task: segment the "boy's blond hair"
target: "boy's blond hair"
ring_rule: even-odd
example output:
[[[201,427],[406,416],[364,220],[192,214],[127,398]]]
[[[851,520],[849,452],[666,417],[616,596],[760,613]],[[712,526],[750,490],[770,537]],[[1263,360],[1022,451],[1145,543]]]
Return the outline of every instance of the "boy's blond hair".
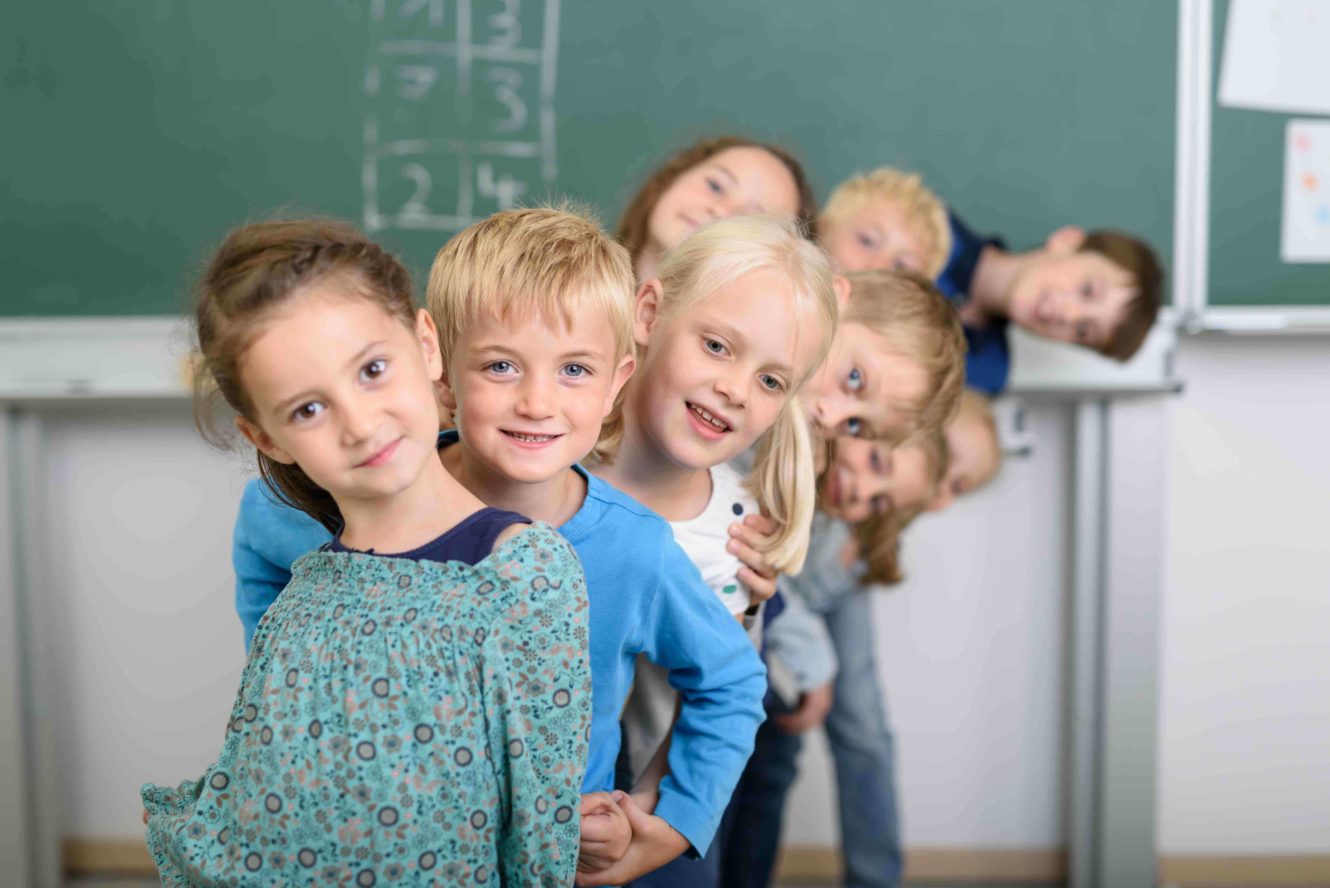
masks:
[[[658,315],[660,324],[670,324],[703,298],[753,271],[768,269],[784,275],[792,285],[795,310],[816,321],[803,329],[818,339],[818,349],[802,378],[791,380],[790,391],[795,392],[824,359],[834,336],[838,313],[829,259],[817,246],[803,237],[800,227],[793,221],[763,216],[738,216],[714,222],[694,233],[667,255],[659,270],[661,293]],[[813,446],[797,397],[792,393],[770,429],[759,438],[750,485],[764,513],[775,521],[778,529],[767,541],[763,551],[771,564],[784,573],[797,573],[804,561],[816,497]],[[606,424],[594,453],[606,462],[612,459],[622,440],[622,421]],[[618,407],[612,416],[622,417]]]
[[[924,260],[924,273],[931,279],[935,279],[943,269],[950,253],[952,237],[945,205],[937,195],[924,185],[920,175],[886,167],[880,167],[868,173],[855,175],[840,184],[831,194],[817,220],[818,236],[822,237],[828,225],[838,224],[865,205],[878,202],[895,204],[900,208],[907,222],[926,238],[929,245]]]
[[[562,206],[558,208],[534,208],[503,211],[463,229],[438,251],[431,269],[427,289],[427,307],[437,326],[444,367],[449,368],[460,337],[482,316],[491,315],[501,320],[524,319],[535,311],[547,324],[576,328],[578,319],[594,312],[608,319],[615,335],[615,362],[634,351],[632,328],[634,277],[627,251],[601,229],[594,219],[578,207]]]
[[[862,324],[886,342],[887,348],[914,361],[924,370],[927,382],[921,403],[900,406],[910,418],[911,426],[903,438],[920,431],[940,430],[955,414],[964,382],[964,357],[966,348],[963,329],[955,310],[931,282],[910,273],[867,271],[845,275],[851,284],[851,296],[841,322]]]

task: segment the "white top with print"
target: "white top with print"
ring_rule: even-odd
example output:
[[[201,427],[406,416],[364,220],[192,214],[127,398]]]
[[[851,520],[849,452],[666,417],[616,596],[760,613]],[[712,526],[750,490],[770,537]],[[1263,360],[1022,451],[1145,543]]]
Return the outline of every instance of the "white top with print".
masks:
[[[728,531],[730,525],[757,511],[756,500],[744,485],[742,477],[729,465],[723,464],[710,469],[712,488],[710,500],[699,515],[689,520],[670,522],[677,542],[731,614],[742,614],[750,605],[749,591],[737,580],[737,572],[744,564],[725,549],[730,539]]]

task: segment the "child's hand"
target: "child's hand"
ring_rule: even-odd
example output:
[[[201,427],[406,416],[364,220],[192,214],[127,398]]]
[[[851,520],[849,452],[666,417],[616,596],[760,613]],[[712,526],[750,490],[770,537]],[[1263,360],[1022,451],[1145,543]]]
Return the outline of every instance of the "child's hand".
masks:
[[[581,835],[577,868],[579,873],[592,873],[608,868],[621,860],[628,849],[632,836],[632,831],[627,817],[608,792],[587,793],[581,796],[580,821]]]
[[[621,885],[654,870],[676,858],[688,848],[688,841],[664,820],[643,811],[631,797],[621,791],[615,791],[613,798],[627,817],[632,829],[632,839],[627,852],[617,864],[594,873],[579,872],[574,883],[581,888],[606,885]]]
[[[751,605],[757,605],[769,599],[775,593],[778,571],[768,563],[758,547],[764,542],[765,538],[774,534],[777,528],[776,521],[757,512],[746,516],[742,522],[736,522],[729,527],[730,540],[727,546],[727,551],[739,558],[746,566],[740,569],[737,574],[738,579],[749,589]]]
[[[833,703],[833,683],[829,682],[801,695],[799,707],[790,713],[772,716],[773,720],[781,731],[790,735],[801,734],[823,723]]]
[[[653,814],[655,807],[659,800],[659,789],[658,784],[645,787],[636,787],[630,794],[632,799],[641,810],[648,814]]]

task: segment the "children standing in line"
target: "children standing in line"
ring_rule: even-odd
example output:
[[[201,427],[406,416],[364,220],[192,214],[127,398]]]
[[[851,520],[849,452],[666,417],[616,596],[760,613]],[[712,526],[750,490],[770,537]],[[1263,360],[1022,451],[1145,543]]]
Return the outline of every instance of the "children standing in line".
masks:
[[[589,610],[582,572],[572,548],[552,529],[511,512],[486,507],[443,469],[435,453],[438,413],[432,384],[442,373],[437,334],[429,315],[412,307],[409,276],[395,260],[347,225],[319,221],[252,224],[229,235],[203,279],[196,320],[204,380],[236,411],[238,427],[256,448],[265,484],[337,535],[292,566],[293,577],[258,629],[232,712],[222,753],[201,779],[172,787],[144,786],[148,843],[165,885],[316,882],[369,885],[399,879],[565,885],[574,876],[579,840],[576,817],[591,714],[591,674],[583,645]]]
[[[640,652],[668,669],[683,698],[670,774],[662,783],[654,815],[641,811],[629,796],[617,798],[631,825],[631,844],[621,856],[604,841],[588,856],[586,823],[580,884],[616,884],[653,869],[688,849],[704,854],[752,744],[764,692],[763,667],[737,622],[728,616],[658,516],[575,465],[592,449],[618,392],[632,371],[632,275],[626,252],[585,219],[550,209],[502,212],[461,232],[440,251],[429,279],[429,308],[438,323],[444,366],[443,401],[460,428],[441,437],[443,467],[479,500],[556,525],[580,556],[588,579],[593,710],[584,790],[610,790],[619,741],[618,714],[628,691],[634,657]],[[290,529],[288,509],[248,498],[238,520],[237,540],[280,541],[275,529]],[[248,559],[270,576],[286,570],[279,554]]]

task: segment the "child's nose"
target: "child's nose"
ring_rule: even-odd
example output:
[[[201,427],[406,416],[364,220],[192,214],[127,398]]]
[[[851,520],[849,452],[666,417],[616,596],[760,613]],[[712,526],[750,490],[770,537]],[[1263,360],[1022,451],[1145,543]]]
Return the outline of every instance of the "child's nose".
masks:
[[[357,405],[343,405],[341,411],[341,425],[344,437],[352,443],[367,439],[372,435],[375,425],[373,411]]]
[[[751,383],[748,372],[734,372],[718,377],[716,386],[717,391],[731,403],[738,406],[746,404],[751,388]]]
[[[552,414],[554,397],[550,382],[534,375],[528,377],[521,390],[518,406],[519,411],[524,415],[533,418],[543,418]]]

